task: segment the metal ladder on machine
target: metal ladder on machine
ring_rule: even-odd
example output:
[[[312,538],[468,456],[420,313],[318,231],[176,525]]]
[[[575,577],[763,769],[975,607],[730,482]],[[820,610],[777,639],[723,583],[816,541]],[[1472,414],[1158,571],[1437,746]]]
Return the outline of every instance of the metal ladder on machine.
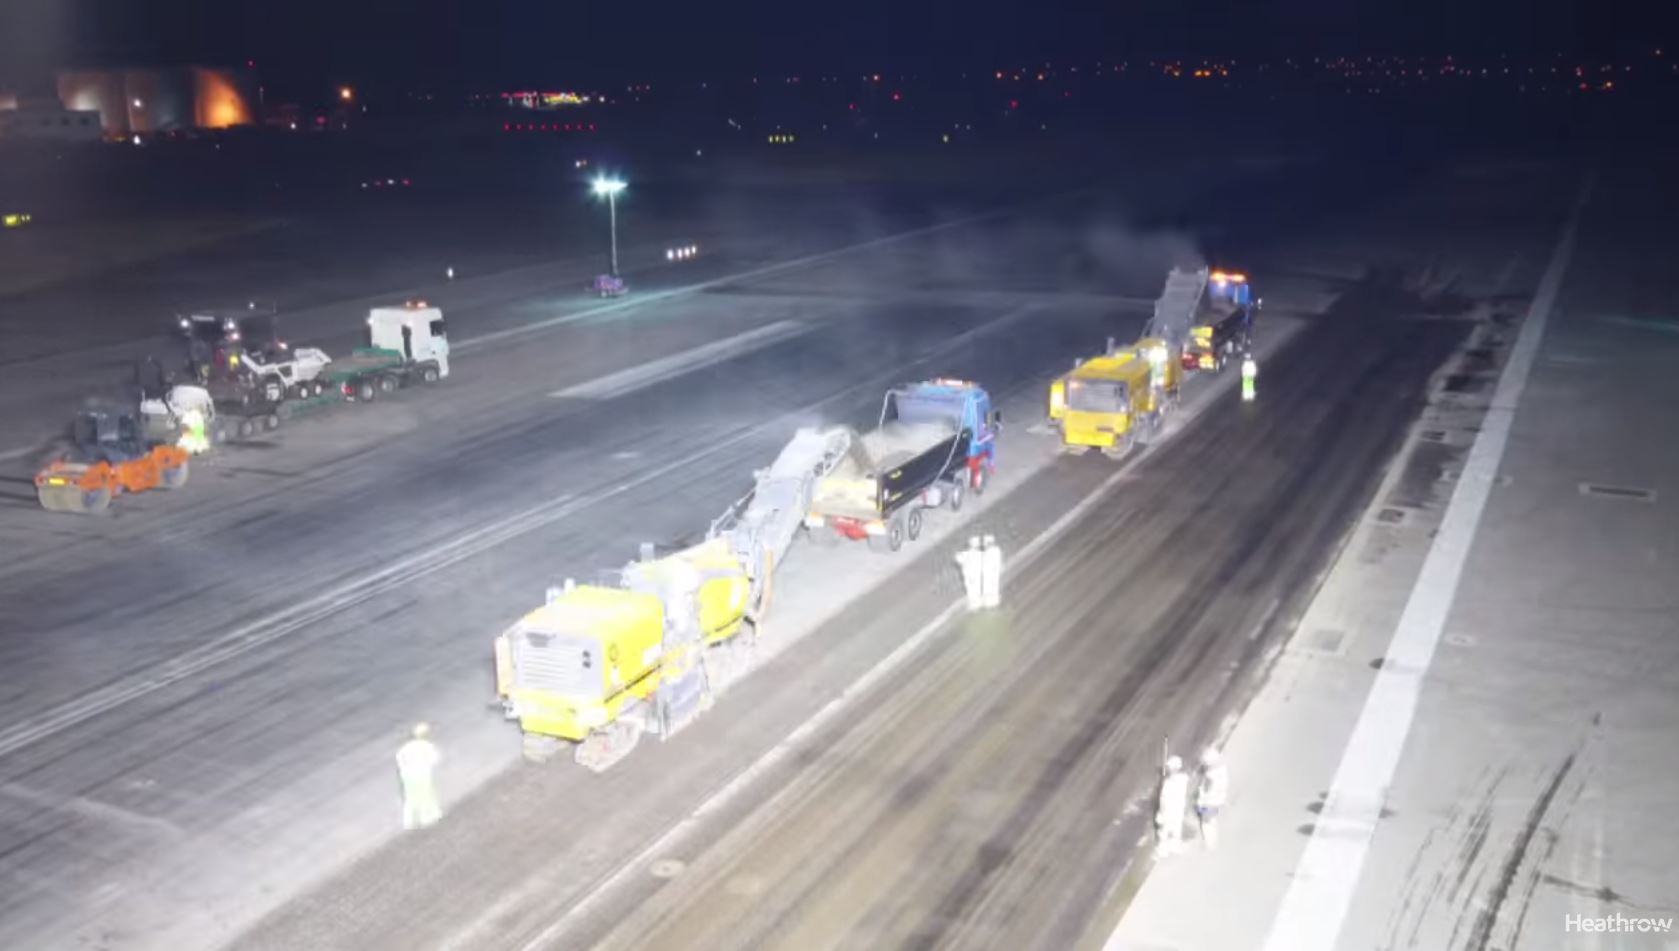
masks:
[[[801,428],[768,468],[755,471],[755,488],[712,523],[707,538],[727,537],[732,551],[748,571],[751,587],[748,603],[748,619],[756,626],[767,611],[775,572],[807,515],[817,481],[829,474],[851,448],[852,431],[842,427],[827,429]]]

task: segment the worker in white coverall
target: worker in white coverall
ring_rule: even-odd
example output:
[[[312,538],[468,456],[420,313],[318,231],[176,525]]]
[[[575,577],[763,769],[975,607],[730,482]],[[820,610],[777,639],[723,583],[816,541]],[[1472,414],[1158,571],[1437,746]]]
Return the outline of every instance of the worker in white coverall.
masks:
[[[1257,365],[1251,353],[1245,353],[1241,366],[1241,393],[1243,402],[1251,402],[1255,399],[1256,390]]]
[[[987,608],[996,608],[1000,606],[1000,591],[1002,564],[1002,554],[994,536],[989,534],[984,536],[981,545],[981,573],[982,605]]]
[[[1218,821],[1229,795],[1229,771],[1217,749],[1209,747],[1203,752],[1195,805],[1202,844],[1208,850],[1216,849],[1218,841]]]
[[[441,757],[437,747],[431,741],[429,724],[419,723],[413,728],[411,737],[399,750],[396,757],[403,794],[403,825],[406,831],[431,827],[441,819],[442,813],[436,790],[434,774]]]
[[[1171,756],[1167,759],[1159,794],[1155,819],[1159,856],[1164,857],[1177,853],[1181,845],[1189,791],[1189,777],[1184,769],[1182,760],[1176,756]]]
[[[980,538],[970,537],[968,548],[957,552],[956,559],[961,572],[968,610],[976,611],[984,607],[982,580],[982,555]]]

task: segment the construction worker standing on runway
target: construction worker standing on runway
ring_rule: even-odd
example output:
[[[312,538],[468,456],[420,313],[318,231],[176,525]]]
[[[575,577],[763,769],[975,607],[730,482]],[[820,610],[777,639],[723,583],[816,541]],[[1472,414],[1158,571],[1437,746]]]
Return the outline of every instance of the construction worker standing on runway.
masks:
[[[210,445],[206,430],[206,422],[204,413],[196,407],[185,411],[181,418],[182,433],[178,441],[179,447],[194,455],[202,454],[208,451]]]
[[[1196,812],[1203,846],[1209,850],[1216,849],[1218,841],[1218,825],[1219,815],[1228,800],[1229,788],[1229,771],[1217,749],[1209,747],[1202,754],[1200,775],[1196,796]]]
[[[1180,757],[1173,755],[1166,760],[1157,806],[1155,821],[1158,845],[1157,856],[1164,857],[1175,854],[1181,846],[1187,804],[1189,779]]]
[[[406,831],[431,827],[441,819],[442,813],[437,794],[434,774],[441,757],[437,747],[431,742],[429,725],[422,722],[414,726],[411,738],[399,750],[396,757],[403,794],[403,825]]]
[[[1002,565],[1002,554],[994,536],[989,534],[984,536],[981,545],[981,585],[983,593],[982,603],[985,608],[996,608],[1000,606],[1000,589]]]
[[[984,591],[982,583],[982,553],[980,537],[970,537],[967,549],[957,552],[956,559],[961,572],[968,611],[976,611],[984,607]]]
[[[1243,402],[1251,402],[1255,399],[1256,390],[1257,365],[1251,352],[1246,352],[1243,357],[1241,368],[1241,378],[1242,398]]]

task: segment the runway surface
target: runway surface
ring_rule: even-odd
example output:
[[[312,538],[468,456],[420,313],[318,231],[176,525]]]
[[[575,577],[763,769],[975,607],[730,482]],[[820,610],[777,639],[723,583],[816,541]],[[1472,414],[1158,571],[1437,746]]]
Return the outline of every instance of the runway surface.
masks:
[[[1368,494],[1422,383],[1462,334],[1453,322],[1407,320],[1389,305],[1311,322],[1264,373],[1258,407],[1212,406],[1012,579],[1009,609],[939,638],[919,661],[739,801],[753,819],[682,860],[685,872],[598,891],[605,877],[894,647],[953,594],[942,552],[884,569],[886,582],[777,657],[691,730],[602,777],[517,766],[517,734],[491,710],[490,637],[538,601],[546,584],[622,565],[641,541],[670,542],[704,530],[802,421],[870,422],[887,384],[936,374],[978,378],[1022,416],[1008,437],[1024,448],[1044,379],[1109,336],[1135,335],[1175,242],[1135,239],[1105,269],[1094,249],[1114,246],[1111,210],[1136,196],[1044,206],[800,263],[846,243],[721,252],[711,270],[650,288],[706,287],[533,329],[564,311],[522,310],[516,281],[449,315],[467,346],[449,382],[296,426],[196,467],[188,491],[122,499],[108,519],[55,519],[37,511],[10,471],[0,541],[31,554],[0,567],[8,680],[0,696],[0,943],[20,947],[515,947],[551,928],[569,904],[599,893],[556,945],[607,935],[613,908],[640,908],[612,940],[653,943],[679,933],[890,943],[1060,915],[1048,948],[1094,910],[1135,829],[1112,825],[1167,732],[1195,732],[1255,667],[1258,654]],[[444,738],[451,818],[433,839],[389,844],[397,813],[388,760],[408,723],[423,718]],[[1095,458],[1056,463],[986,509],[988,524],[1017,548],[1112,473]],[[1268,305],[1283,313],[1368,287],[1356,265],[1341,280],[1301,273],[1358,223],[1321,220],[1310,245],[1251,247],[1278,275]],[[1148,201],[1197,209],[1207,227],[1247,234],[1223,199],[1247,171],[1158,185]],[[1369,254],[1411,274],[1428,255],[1406,234],[1407,255]],[[1546,182],[1536,177],[1503,186],[1511,207]],[[1313,176],[1294,170],[1265,180],[1305,192]],[[541,895],[520,886],[543,873],[563,879]],[[1525,211],[1505,225],[1525,235]]]

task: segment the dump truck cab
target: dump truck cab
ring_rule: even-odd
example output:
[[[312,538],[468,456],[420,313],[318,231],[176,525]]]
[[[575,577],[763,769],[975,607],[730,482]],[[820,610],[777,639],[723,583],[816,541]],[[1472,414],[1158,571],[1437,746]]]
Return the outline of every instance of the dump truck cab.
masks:
[[[893,422],[908,424],[947,422],[956,429],[970,434],[967,449],[967,462],[972,488],[983,493],[984,483],[995,467],[996,445],[1002,422],[1001,413],[993,408],[988,391],[974,382],[947,378],[938,379],[904,385],[889,390],[884,400],[879,426],[883,428]]]
[[[1209,300],[1226,302],[1232,309],[1241,310],[1250,309],[1253,305],[1252,288],[1245,274],[1236,272],[1213,271],[1209,274],[1207,292]]]
[[[1093,447],[1115,457],[1125,454],[1151,428],[1158,417],[1150,408],[1153,375],[1148,360],[1134,349],[1125,349],[1084,361],[1058,383],[1057,393],[1062,407],[1060,425],[1065,449],[1083,452]]]

